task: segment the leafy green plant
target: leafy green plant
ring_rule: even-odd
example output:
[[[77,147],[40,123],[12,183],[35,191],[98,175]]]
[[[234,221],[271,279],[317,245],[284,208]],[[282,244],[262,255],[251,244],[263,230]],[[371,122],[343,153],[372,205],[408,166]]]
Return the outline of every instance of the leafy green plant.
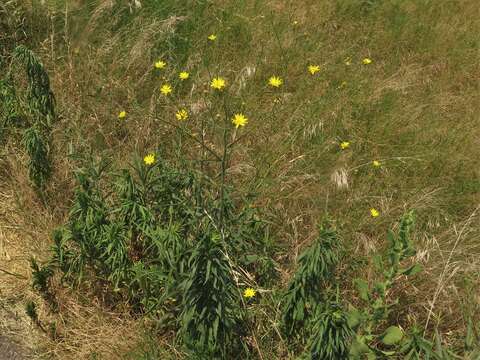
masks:
[[[310,348],[311,360],[334,360],[347,358],[350,350],[350,345],[353,334],[353,332],[348,323],[347,313],[343,310],[339,304],[335,303],[331,303],[316,316],[312,331],[312,338]]]
[[[196,358],[203,359],[225,359],[230,354],[238,354],[240,327],[241,329],[240,295],[233,278],[231,266],[225,254],[225,247],[219,235],[208,231],[199,236],[195,247],[186,265],[189,270],[189,274],[182,283],[183,296],[182,327],[181,331],[186,345]]]
[[[50,154],[50,137],[51,129],[55,116],[55,102],[48,75],[42,64],[32,51],[22,45],[14,49],[10,68],[5,78],[0,81],[0,99],[2,106],[0,113],[0,139],[7,129],[13,126],[19,126],[28,127],[23,132],[22,144],[29,156],[28,168],[30,178],[37,190],[42,191],[50,177],[52,172]],[[15,81],[14,71],[17,66],[23,66],[27,77],[27,88],[25,97],[20,90],[21,81]]]
[[[319,230],[319,235],[312,245],[301,254],[298,261],[299,265],[297,270],[286,292],[282,312],[282,318],[286,335],[292,335],[302,327],[310,316],[315,312],[315,308],[323,299],[324,290],[327,280],[331,278],[335,267],[339,260],[339,244],[336,232],[326,226],[321,226]]]

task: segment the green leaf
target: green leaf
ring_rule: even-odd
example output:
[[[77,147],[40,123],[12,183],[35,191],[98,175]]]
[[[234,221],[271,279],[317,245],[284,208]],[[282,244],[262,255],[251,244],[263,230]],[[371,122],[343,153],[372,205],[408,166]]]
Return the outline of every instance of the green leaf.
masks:
[[[408,276],[414,275],[422,271],[423,269],[424,268],[420,265],[422,264],[416,264],[402,271],[401,270],[401,274]]]
[[[362,319],[362,314],[356,309],[354,309],[347,313],[347,323],[350,328],[355,329],[360,323]]]
[[[368,301],[369,299],[369,291],[368,284],[365,280],[361,279],[355,279],[354,282],[359,292],[359,295],[362,300]]]
[[[364,341],[365,341],[363,337],[359,336],[357,336],[352,342],[352,344],[350,350],[350,355],[355,359],[360,359],[362,354],[368,353],[370,350],[368,346],[366,345]]]
[[[386,345],[392,345],[396,344],[401,341],[403,337],[403,333],[401,329],[399,327],[395,326],[390,326],[392,327],[387,328],[382,337],[382,342]]]

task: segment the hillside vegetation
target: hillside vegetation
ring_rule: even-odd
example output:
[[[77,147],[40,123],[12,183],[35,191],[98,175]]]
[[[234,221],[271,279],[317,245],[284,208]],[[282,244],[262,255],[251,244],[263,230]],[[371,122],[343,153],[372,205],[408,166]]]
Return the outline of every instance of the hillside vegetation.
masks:
[[[5,0],[0,5],[0,353],[4,343],[32,359],[308,359],[479,359],[480,353],[480,175],[479,8],[476,0],[84,0]]]

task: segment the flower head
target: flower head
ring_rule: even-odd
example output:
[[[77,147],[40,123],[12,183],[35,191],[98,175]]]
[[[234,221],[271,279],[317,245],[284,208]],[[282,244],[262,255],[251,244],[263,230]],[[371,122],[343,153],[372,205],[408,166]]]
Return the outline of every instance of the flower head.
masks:
[[[167,63],[161,60],[158,60],[154,65],[156,69],[161,69],[165,68],[167,64],[165,64]]]
[[[248,123],[248,119],[243,114],[239,113],[238,113],[234,115],[232,119],[232,122],[236,127],[237,128],[241,126],[246,126],[244,125]]]
[[[346,141],[344,141],[340,143],[340,146],[342,150],[346,149],[350,146],[350,142]]]
[[[344,60],[345,64],[345,65],[350,66],[351,64],[351,59],[352,58],[348,57]]]
[[[143,160],[144,160],[144,163],[149,166],[153,164],[155,161],[155,155],[153,153],[149,153],[151,154],[146,155]]]
[[[283,83],[283,80],[279,77],[275,76],[273,76],[269,78],[268,83],[270,86],[279,88]]]
[[[373,166],[376,167],[380,167],[381,165],[380,161],[376,160],[375,159],[372,163]]]
[[[362,61],[362,62],[364,65],[368,65],[368,64],[372,63],[372,60],[369,58],[364,58]]]
[[[181,80],[185,80],[189,78],[189,73],[184,71],[179,73],[179,77]]]
[[[169,84],[166,84],[162,85],[162,86],[160,90],[162,94],[166,96],[170,94],[172,92],[172,88]]]
[[[120,119],[122,119],[126,118],[126,111],[122,111],[118,114],[118,118]]]
[[[253,288],[247,288],[245,289],[243,294],[244,298],[249,299],[255,296],[256,292]]]
[[[217,77],[212,79],[211,84],[210,86],[214,89],[218,90],[222,90],[225,87],[226,83],[225,79],[224,79],[220,77]]]
[[[177,111],[175,115],[178,121],[179,120],[186,120],[188,117],[188,113],[185,109],[181,109]]]
[[[208,36],[208,40],[213,41],[215,41],[217,39],[217,35],[213,34],[212,34]]]
[[[313,76],[316,73],[320,71],[320,66],[316,65],[310,65],[308,66],[308,70]]]
[[[374,208],[371,208],[370,211],[371,216],[374,217],[374,218],[379,216],[379,211]]]

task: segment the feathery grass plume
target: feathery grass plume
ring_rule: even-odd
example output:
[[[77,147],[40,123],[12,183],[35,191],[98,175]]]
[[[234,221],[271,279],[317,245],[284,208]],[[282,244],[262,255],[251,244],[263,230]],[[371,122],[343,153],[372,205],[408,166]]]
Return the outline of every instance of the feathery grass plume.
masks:
[[[347,315],[342,309],[340,305],[336,303],[330,303],[323,311],[319,311],[314,321],[310,349],[311,360],[331,360],[346,359],[349,353],[351,340],[354,333],[348,323]]]
[[[184,296],[182,305],[181,330],[184,342],[189,350],[197,357],[201,359],[225,359],[238,354],[240,323],[242,317],[239,304],[239,294],[232,277],[232,270],[224,252],[224,245],[219,235],[209,231],[204,231],[197,239],[197,244],[190,257],[187,264],[189,271],[182,285]]]
[[[336,232],[332,229],[326,226],[322,225],[319,230],[319,235],[312,245],[301,254],[298,261],[299,265],[285,295],[285,301],[283,307],[283,320],[284,330],[287,335],[292,335],[304,325],[308,318],[315,310],[316,305],[320,303],[322,299],[322,294],[327,280],[331,277],[336,266],[339,260],[339,244]]]

